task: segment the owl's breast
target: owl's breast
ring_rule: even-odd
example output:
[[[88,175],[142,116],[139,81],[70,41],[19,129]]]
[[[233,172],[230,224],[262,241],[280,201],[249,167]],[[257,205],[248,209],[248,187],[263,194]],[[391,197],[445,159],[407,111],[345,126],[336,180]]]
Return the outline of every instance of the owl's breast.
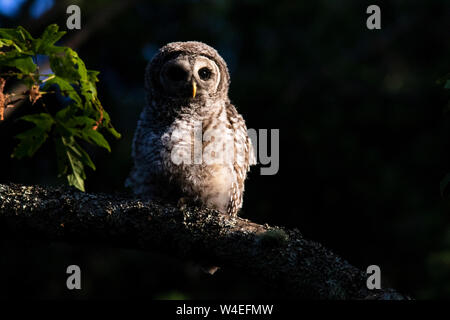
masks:
[[[233,168],[234,140],[231,127],[220,117],[204,119],[199,118],[177,119],[161,136],[162,145],[161,156],[164,170],[167,176],[180,187],[184,193],[201,200],[207,205],[225,211],[229,200],[231,190],[236,178]]]

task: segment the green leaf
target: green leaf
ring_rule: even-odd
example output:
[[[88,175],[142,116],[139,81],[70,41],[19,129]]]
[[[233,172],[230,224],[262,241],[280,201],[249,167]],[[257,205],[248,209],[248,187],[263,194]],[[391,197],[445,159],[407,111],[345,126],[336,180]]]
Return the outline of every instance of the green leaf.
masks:
[[[37,126],[43,128],[51,128],[51,127],[54,122],[53,118],[47,113],[39,113],[41,114],[37,114],[25,115],[19,119],[34,123]]]
[[[58,76],[55,76],[55,77],[46,81],[43,86],[43,90],[49,90],[52,85],[56,85],[60,88],[61,92],[62,95],[68,97],[74,101],[77,106],[81,107],[82,105],[82,100],[81,98],[73,86],[66,80]]]
[[[59,32],[59,28],[57,24],[52,24],[47,27],[40,38],[35,40],[34,47],[34,51],[38,54],[48,55],[49,54],[62,52],[65,48],[54,46],[54,44],[67,32],[63,31]]]
[[[84,98],[86,102],[89,102],[97,100],[97,90],[95,82],[97,82],[99,72],[91,70],[87,70],[85,64],[78,56],[76,52],[69,48],[64,48],[63,54],[54,54],[50,55],[50,65],[52,69],[57,77],[64,80],[70,84],[78,86],[81,94]],[[89,106],[85,106],[87,109]]]
[[[102,134],[96,130],[92,129],[92,127],[86,127],[85,129],[81,131],[81,136],[82,134],[83,139],[100,147],[102,147],[111,152],[111,149],[109,144]]]
[[[84,184],[84,180],[86,177],[84,170],[84,166],[80,158],[80,154],[72,151],[74,150],[65,143],[66,147],[66,156],[70,174],[67,174],[67,180],[69,184],[75,187],[84,192],[85,191]]]
[[[81,191],[85,192],[84,182],[84,178],[83,178],[78,174],[68,174],[67,177],[68,184],[75,187]]]
[[[86,79],[88,78],[84,78],[80,80],[81,86],[81,92],[85,99],[89,101],[92,100],[96,99],[97,93],[97,91],[95,83],[88,80]]]
[[[62,109],[56,113],[55,117],[58,121],[63,123],[66,124],[69,120],[71,118],[75,115],[76,109],[71,106],[65,107],[67,108]]]
[[[116,138],[119,139],[121,138],[121,134],[115,130],[115,128],[111,125],[108,127],[106,127],[106,130],[112,135]]]
[[[30,53],[31,48],[34,40],[30,34],[22,27],[20,26],[15,29],[4,28],[0,28],[0,38],[3,40],[11,40],[16,44],[14,45],[18,47],[23,51],[27,51]]]
[[[54,122],[51,116],[42,112],[41,114],[28,115],[21,118],[20,119],[34,123],[35,127],[19,134],[14,136],[20,140],[19,144],[15,148],[11,156],[12,157],[19,159],[26,157],[32,157],[34,154],[42,145],[48,138],[48,134],[53,126]]]
[[[16,31],[20,36],[21,40],[25,41],[29,40],[30,41],[34,40],[30,33],[24,28],[22,26],[18,26],[16,30]]]
[[[86,116],[76,116],[67,120],[63,125],[73,130],[73,134],[87,142],[104,148],[111,152],[111,149],[109,144],[102,134],[93,128],[97,121],[93,119]]]
[[[76,143],[75,139],[73,139],[73,143],[70,145],[69,146],[73,154],[77,156],[83,164],[89,166],[91,169],[96,170],[96,168],[90,157],[78,143]],[[86,178],[84,175],[84,179]]]
[[[73,116],[73,117],[67,120],[66,125],[72,128],[74,128],[83,129],[87,127],[91,128],[95,125],[96,121],[93,119],[86,116]]]
[[[67,174],[68,167],[67,165],[66,148],[64,144],[61,136],[56,136],[55,135],[54,140],[55,149],[57,157],[58,177],[62,177],[62,176]]]
[[[78,57],[77,53],[68,47],[64,47],[64,51],[60,54],[53,54],[49,56],[50,64],[51,68],[56,75],[72,83],[77,83],[84,79],[87,80],[87,71],[83,61]]]
[[[20,140],[19,144],[15,148],[11,156],[13,158],[21,159],[25,157],[32,157],[34,154],[42,145],[48,138],[48,133],[40,128],[36,127],[33,128],[14,136]]]
[[[58,54],[52,55],[50,57],[50,65],[55,74],[71,82],[75,82],[79,84],[81,93],[87,101],[95,100],[97,95],[97,91],[95,83],[98,79],[96,75],[100,74],[96,71],[88,71],[83,61],[79,57],[77,53],[71,49],[66,47],[62,55]]]
[[[26,74],[34,73],[35,72],[37,67],[34,63],[31,57],[27,57],[22,55],[18,57],[6,58],[1,58],[2,56],[0,55],[0,66],[5,66],[14,67],[18,69],[22,72]]]
[[[75,130],[68,125],[68,122],[75,114],[76,109],[71,106],[69,106],[57,112],[55,116],[56,124],[56,132],[60,135],[64,137],[71,137],[75,135],[76,134]]]
[[[22,52],[21,48],[18,46],[17,45],[14,41],[6,39],[0,39],[0,48],[5,47],[13,46],[20,54]]]
[[[37,54],[47,55],[54,75],[43,81],[43,91],[58,85],[62,95],[68,97],[72,100],[68,107],[58,111],[54,117],[46,113],[24,116],[23,120],[34,123],[34,127],[17,135],[19,142],[12,155],[17,158],[33,155],[48,138],[51,132],[54,139],[58,163],[58,173],[65,176],[69,184],[84,192],[85,166],[95,169],[94,164],[89,156],[78,143],[79,139],[111,151],[110,145],[99,129],[104,128],[116,138],[120,138],[120,134],[113,128],[109,115],[102,106],[97,96],[98,71],[88,70],[82,60],[72,48],[56,46],[55,43],[66,33],[59,30],[58,26],[54,24],[47,27],[40,38],[34,39],[22,26],[15,29],[0,29],[0,48],[6,47],[0,51],[0,67],[4,66],[16,68],[21,72],[16,77],[29,87],[37,81],[33,76],[37,69],[31,58]]]
[[[33,53],[30,49],[31,44],[34,40],[24,28],[19,27],[15,29],[0,29],[0,48],[5,46],[14,47],[0,54],[0,66],[5,66],[14,67],[27,74],[35,72],[36,66],[31,57]]]
[[[61,137],[57,139],[55,146],[58,156],[58,166],[60,175],[65,174],[69,184],[77,188],[82,191],[85,191],[84,182],[86,175],[84,169],[84,164],[95,170],[95,166],[87,153],[78,144],[73,137]]]
[[[103,109],[103,114],[105,126],[106,130],[112,135],[116,138],[119,139],[121,138],[121,134],[115,130],[111,123],[109,114],[104,110]]]
[[[89,81],[93,82],[97,82],[99,81],[98,76],[101,73],[98,71],[92,70],[88,70],[87,73],[88,73],[88,77]]]
[[[4,28],[0,28],[0,38],[9,40],[13,40],[17,39],[18,36],[17,31],[16,29]]]

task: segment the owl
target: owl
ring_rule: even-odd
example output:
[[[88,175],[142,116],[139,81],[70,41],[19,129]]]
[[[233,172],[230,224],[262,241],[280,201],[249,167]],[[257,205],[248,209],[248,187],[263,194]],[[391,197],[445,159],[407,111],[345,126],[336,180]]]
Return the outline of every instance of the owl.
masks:
[[[148,64],[145,74],[146,103],[140,116],[135,133],[132,148],[132,155],[134,166],[124,185],[131,188],[135,194],[146,199],[162,199],[168,201],[175,201],[185,199],[235,217],[242,206],[245,180],[251,165],[256,164],[254,151],[244,120],[228,97],[230,78],[226,63],[214,48],[200,42],[172,42],[161,48]]]

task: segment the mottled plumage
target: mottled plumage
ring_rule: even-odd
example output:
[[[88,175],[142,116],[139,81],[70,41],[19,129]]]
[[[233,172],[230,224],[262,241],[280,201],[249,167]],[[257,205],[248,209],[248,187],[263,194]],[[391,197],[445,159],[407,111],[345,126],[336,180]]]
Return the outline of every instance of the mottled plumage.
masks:
[[[256,162],[251,141],[248,136],[245,121],[228,99],[229,75],[226,63],[212,47],[200,42],[175,42],[162,47],[148,65],[145,76],[147,103],[140,116],[134,138],[132,152],[134,167],[125,184],[132,188],[135,194],[145,198],[158,198],[177,201],[181,196],[201,203],[206,206],[234,216],[242,206],[245,179],[250,166]]]

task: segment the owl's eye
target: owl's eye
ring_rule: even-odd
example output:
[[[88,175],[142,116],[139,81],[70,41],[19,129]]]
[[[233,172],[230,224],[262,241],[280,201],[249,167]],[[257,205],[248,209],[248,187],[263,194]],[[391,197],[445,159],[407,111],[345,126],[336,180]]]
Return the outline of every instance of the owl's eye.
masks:
[[[178,66],[172,66],[168,68],[167,74],[168,78],[173,81],[179,81],[183,80],[187,78],[187,72],[182,68]]]
[[[212,74],[211,70],[205,67],[202,67],[198,72],[199,77],[203,80],[205,81],[209,79],[211,79],[210,78]]]

